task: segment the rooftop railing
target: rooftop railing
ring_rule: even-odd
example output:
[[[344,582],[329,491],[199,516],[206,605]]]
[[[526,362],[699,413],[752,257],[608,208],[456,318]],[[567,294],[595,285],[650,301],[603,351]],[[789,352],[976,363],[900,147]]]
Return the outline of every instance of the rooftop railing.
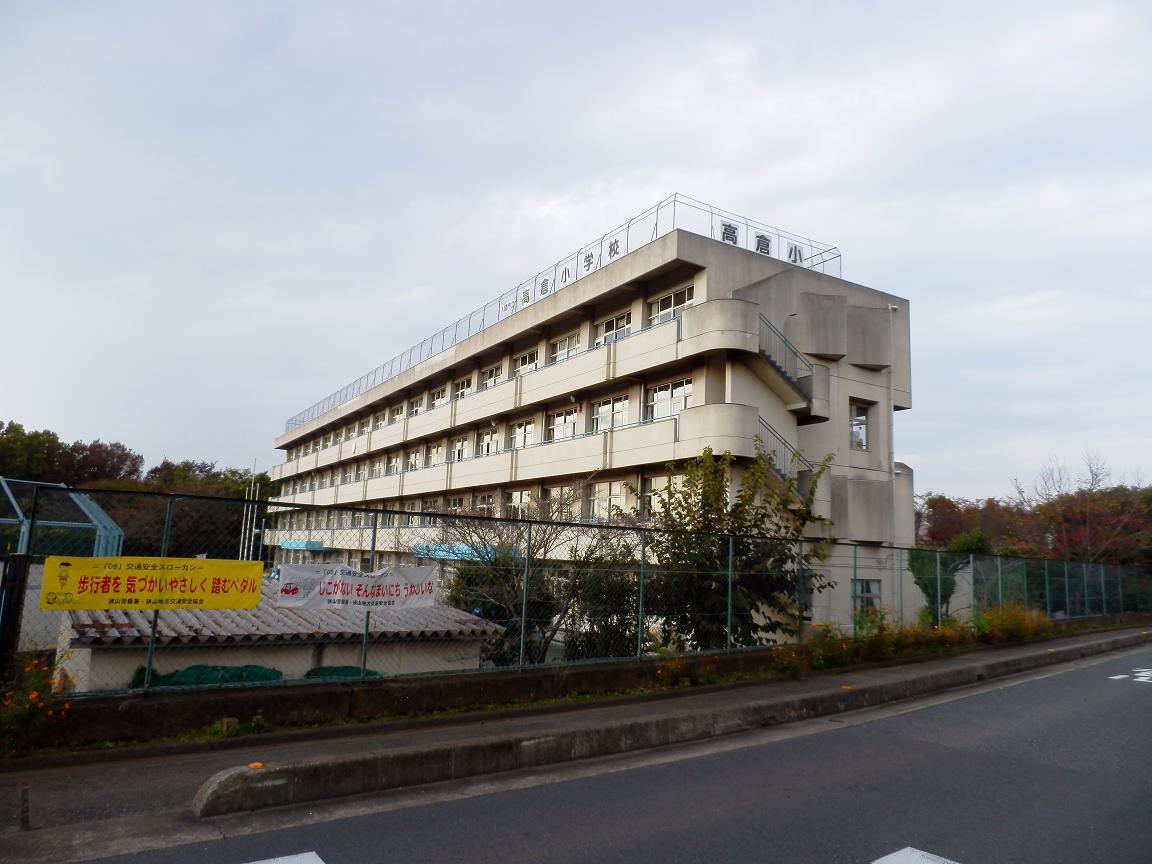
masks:
[[[338,407],[424,361],[444,351],[626,255],[675,230],[682,230],[834,276],[840,276],[840,251],[835,247],[764,224],[676,193],[500,296],[290,418],[285,425],[286,433]]]

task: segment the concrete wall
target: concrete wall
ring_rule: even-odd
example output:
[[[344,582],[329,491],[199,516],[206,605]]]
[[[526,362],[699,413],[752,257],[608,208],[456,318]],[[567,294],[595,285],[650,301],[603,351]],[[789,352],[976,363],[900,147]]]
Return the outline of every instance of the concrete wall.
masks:
[[[317,642],[285,645],[234,645],[158,646],[153,666],[157,674],[167,674],[194,665],[233,666],[253,664],[277,669],[288,679],[302,679],[307,671],[318,666],[361,666],[361,645]],[[373,643],[369,646],[368,668],[385,675],[474,670],[480,666],[480,642],[476,640],[425,641]],[[73,645],[60,654],[61,667],[70,675],[76,692],[127,688],[137,668],[146,663],[147,646],[89,646]]]

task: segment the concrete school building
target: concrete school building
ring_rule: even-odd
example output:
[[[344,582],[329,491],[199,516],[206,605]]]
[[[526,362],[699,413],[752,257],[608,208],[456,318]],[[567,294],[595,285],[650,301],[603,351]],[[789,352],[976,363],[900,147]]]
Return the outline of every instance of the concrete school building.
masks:
[[[340,561],[366,568],[371,544],[368,520],[358,513],[293,509],[293,505],[347,506],[402,511],[403,516],[378,519],[377,561],[409,561],[421,512],[464,511],[516,517],[530,500],[563,500],[570,517],[605,519],[616,506],[645,508],[651,495],[672,482],[667,465],[695,457],[706,447],[744,459],[754,456],[756,438],[762,440],[784,472],[808,470],[798,452],[814,464],[831,453],[832,467],[817,489],[818,513],[833,521],[832,535],[855,545],[848,577],[834,573],[838,597],[817,596],[813,620],[851,620],[852,609],[879,602],[903,608],[905,597],[888,596],[904,583],[882,545],[913,544],[912,470],[893,461],[893,412],[912,408],[908,300],[842,279],[838,249],[675,195],[294,416],[274,443],[286,456],[271,476],[282,483],[275,522],[264,535],[278,562]],[[645,500],[632,501],[631,484]]]

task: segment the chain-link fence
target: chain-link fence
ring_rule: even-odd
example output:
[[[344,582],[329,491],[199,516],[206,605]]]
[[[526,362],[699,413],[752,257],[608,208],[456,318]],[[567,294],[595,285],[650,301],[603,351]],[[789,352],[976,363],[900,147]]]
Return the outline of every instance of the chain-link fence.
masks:
[[[195,685],[325,680],[504,668],[746,648],[801,638],[810,624],[834,624],[849,634],[883,617],[904,624],[971,619],[1006,603],[1021,603],[1057,618],[1152,610],[1152,576],[1136,568],[850,544],[653,530],[641,525],[496,518],[480,513],[435,513],[344,507],[295,507],[231,499],[93,490],[83,494],[119,533],[118,555],[260,560],[266,574],[260,602],[254,608],[233,610],[116,608],[90,611],[49,612],[38,608],[45,555],[107,556],[110,541],[96,530],[62,529],[76,505],[69,490],[41,486],[20,503],[25,521],[6,530],[0,555],[28,567],[7,566],[0,610],[24,598],[13,645],[19,656],[51,655],[78,693]],[[431,607],[390,609],[290,609],[277,600],[295,587],[279,577],[280,568],[338,564],[366,571],[405,565],[434,565],[440,601]]]

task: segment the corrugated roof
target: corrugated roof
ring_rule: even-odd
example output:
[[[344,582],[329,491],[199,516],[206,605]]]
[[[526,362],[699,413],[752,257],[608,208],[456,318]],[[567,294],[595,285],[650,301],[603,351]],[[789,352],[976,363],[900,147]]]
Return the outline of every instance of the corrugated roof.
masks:
[[[266,584],[260,605],[247,610],[164,609],[158,618],[157,644],[224,644],[274,642],[357,641],[363,638],[364,611],[288,609],[276,606],[273,593]],[[448,639],[479,639],[502,634],[502,628],[486,620],[448,606],[383,611],[373,610],[369,630],[371,641],[426,641]],[[72,630],[72,645],[124,645],[146,643],[150,632],[152,614],[150,610],[112,609],[108,610],[68,612]]]

